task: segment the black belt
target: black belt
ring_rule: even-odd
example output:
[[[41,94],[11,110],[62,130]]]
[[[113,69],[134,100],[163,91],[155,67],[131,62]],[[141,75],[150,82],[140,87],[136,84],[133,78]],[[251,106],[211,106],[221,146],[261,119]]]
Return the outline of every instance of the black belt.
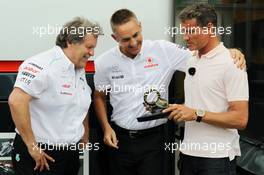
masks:
[[[120,134],[126,135],[130,138],[133,139],[146,136],[149,135],[159,132],[164,131],[164,128],[165,124],[164,124],[150,128],[141,130],[129,130],[121,127],[113,123],[111,124],[113,128],[115,131],[116,132]]]

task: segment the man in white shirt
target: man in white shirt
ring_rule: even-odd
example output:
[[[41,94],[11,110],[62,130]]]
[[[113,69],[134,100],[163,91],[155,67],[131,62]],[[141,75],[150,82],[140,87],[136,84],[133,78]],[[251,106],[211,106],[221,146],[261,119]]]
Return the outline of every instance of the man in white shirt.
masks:
[[[180,158],[180,169],[181,175],[236,175],[236,171],[235,157],[240,156],[239,137],[237,130],[245,128],[248,120],[248,87],[247,72],[236,68],[230,58],[229,51],[223,45],[215,35],[215,27],[217,27],[217,15],[214,9],[208,4],[195,4],[185,8],[180,14],[179,17],[186,32],[183,37],[187,43],[189,50],[198,50],[187,63],[186,75],[184,83],[185,97],[185,105],[172,105],[163,112],[171,112],[169,118],[175,121],[185,121],[185,129],[184,138],[180,148],[181,153]]]
[[[164,171],[163,163],[164,151],[164,124],[168,121],[165,119],[139,123],[136,118],[148,113],[143,104],[143,99],[144,93],[153,88],[158,90],[163,98],[168,99],[168,89],[169,83],[173,74],[176,70],[184,71],[186,68],[186,62],[191,56],[191,52],[177,45],[167,41],[160,40],[156,41],[144,40],[141,33],[141,25],[134,13],[127,9],[120,9],[113,14],[111,18],[111,25],[113,32],[112,37],[117,41],[119,45],[111,49],[95,59],[95,73],[94,77],[95,87],[95,108],[104,133],[104,143],[110,147],[109,154],[110,174],[115,175],[161,175]],[[106,92],[110,92],[110,102],[113,108],[113,112],[111,118],[111,124],[108,122],[106,110]]]
[[[35,174],[48,175],[77,175],[79,168],[79,149],[81,144],[85,146],[88,141],[88,112],[91,101],[91,90],[86,81],[85,72],[84,68],[89,57],[93,56],[97,41],[98,35],[102,33],[98,25],[91,22],[84,18],[77,17],[64,25],[57,37],[56,46],[51,49],[25,60],[20,67],[13,90],[9,97],[9,105],[16,128],[17,133],[14,142],[14,149],[12,155],[12,160],[16,175],[31,175]]]

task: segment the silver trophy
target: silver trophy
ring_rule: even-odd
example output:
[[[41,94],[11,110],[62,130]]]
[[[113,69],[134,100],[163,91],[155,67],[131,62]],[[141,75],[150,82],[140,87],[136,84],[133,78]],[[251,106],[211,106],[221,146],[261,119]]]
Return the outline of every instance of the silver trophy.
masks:
[[[155,89],[152,89],[144,93],[144,101],[143,105],[145,106],[146,110],[150,112],[150,114],[146,114],[137,118],[138,122],[142,122],[154,120],[165,118],[169,117],[168,116],[168,113],[163,113],[162,111],[169,106],[169,104],[167,100],[162,98],[159,91]],[[154,95],[155,96],[153,101],[150,101],[148,100],[150,95]]]

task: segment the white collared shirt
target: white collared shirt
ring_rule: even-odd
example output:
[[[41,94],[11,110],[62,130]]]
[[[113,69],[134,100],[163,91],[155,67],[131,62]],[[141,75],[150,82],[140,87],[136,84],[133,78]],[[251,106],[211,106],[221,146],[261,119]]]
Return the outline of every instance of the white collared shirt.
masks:
[[[87,114],[91,101],[91,89],[87,84],[84,69],[75,69],[73,64],[66,56],[60,47],[57,46],[45,52],[41,53],[26,60],[20,66],[16,81],[14,86],[20,88],[34,98],[30,101],[30,116],[32,128],[37,142],[48,143],[52,144],[55,143],[75,143],[79,141],[83,135],[84,132],[83,121]]]
[[[95,77],[94,75],[95,88],[100,91],[111,87],[110,98],[110,102],[113,108],[113,113],[111,117],[111,120],[121,127],[128,129],[135,130],[145,129],[160,125],[166,122],[166,119],[163,119],[139,123],[136,118],[148,113],[143,105],[144,99],[143,101],[144,92],[148,91],[149,89],[154,88],[159,90],[162,98],[168,99],[168,87],[173,74],[175,70],[185,71],[187,59],[191,57],[191,52],[178,45],[165,41],[154,41],[144,40],[142,46],[140,53],[133,59],[127,57],[121,53],[118,46],[106,52],[99,57],[95,59]]]
[[[235,101],[248,101],[248,86],[247,73],[244,71],[237,68],[232,59],[228,50],[220,43],[218,46],[206,54],[198,58],[197,55],[192,57],[188,62],[188,66],[186,72],[186,76],[184,84],[185,94],[185,105],[191,108],[204,110],[218,113],[227,111],[229,106],[228,102]],[[185,154],[193,156],[214,158],[229,157],[231,161],[236,156],[240,156],[239,137],[237,129],[231,129],[223,128],[201,122],[199,123],[195,121],[185,122],[185,133],[181,151]],[[194,75],[190,75],[187,70],[191,67],[194,67],[196,71]]]

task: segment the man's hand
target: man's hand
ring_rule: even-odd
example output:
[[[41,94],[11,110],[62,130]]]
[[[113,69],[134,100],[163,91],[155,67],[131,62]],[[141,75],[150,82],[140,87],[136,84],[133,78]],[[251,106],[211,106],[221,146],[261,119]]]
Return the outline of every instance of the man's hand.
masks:
[[[196,116],[197,117],[195,113],[195,110],[187,107],[183,105],[174,104],[170,104],[170,106],[164,110],[162,111],[166,113],[166,112],[170,112],[170,114],[168,118],[170,120],[174,120],[175,122],[186,121],[191,121],[196,120]]]
[[[246,67],[246,62],[244,54],[239,50],[237,49],[229,49],[231,56],[234,60],[234,62],[237,66],[238,68],[243,69]]]
[[[37,146],[36,145],[32,145],[32,146],[28,148],[29,153],[34,160],[35,160],[36,164],[35,169],[34,167],[34,171],[38,170],[38,168],[41,173],[45,168],[48,170],[50,170],[48,162],[48,160],[54,162],[56,161]]]
[[[100,91],[96,90],[94,92],[94,98],[95,110],[98,117],[100,123],[104,132],[104,143],[109,146],[118,149],[117,143],[118,143],[115,132],[111,127],[108,121],[106,109],[106,95],[104,91]]]
[[[115,131],[109,126],[110,127],[107,127],[104,131],[104,143],[109,146],[118,149],[117,142],[118,144],[118,141],[116,137]]]

